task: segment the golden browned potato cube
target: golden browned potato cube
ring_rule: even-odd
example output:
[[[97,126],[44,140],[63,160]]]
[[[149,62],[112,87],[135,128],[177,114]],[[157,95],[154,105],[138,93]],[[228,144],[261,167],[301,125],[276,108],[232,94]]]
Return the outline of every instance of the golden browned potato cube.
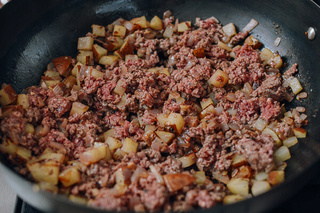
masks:
[[[107,49],[104,48],[97,44],[94,44],[93,47],[93,54],[94,56],[97,60],[98,62],[102,56],[107,55],[108,52]]]
[[[19,94],[17,97],[17,103],[18,105],[22,105],[24,109],[30,108],[29,107],[29,99],[27,95],[25,94]]]
[[[216,70],[216,72],[214,72],[214,73],[208,81],[209,84],[215,87],[221,88],[222,87],[227,83],[229,79],[228,74],[221,70]]]
[[[284,171],[272,171],[268,174],[268,178],[267,181],[272,185],[277,185],[283,182],[285,178],[285,176],[283,175],[285,175]]]
[[[163,113],[161,113],[157,115],[157,121],[160,126],[164,127],[167,122],[168,118],[168,115]]]
[[[60,75],[64,76],[65,77],[69,76],[71,71],[71,64],[72,58],[69,56],[64,56],[60,57],[53,59],[53,63]]]
[[[122,86],[124,82],[124,81],[120,79],[119,81],[118,79],[118,81],[115,88],[114,88],[113,92],[119,95],[123,95],[125,92],[126,88],[125,88]]]
[[[186,102],[185,101],[185,99],[181,97],[179,93],[175,92],[171,92],[168,97],[168,100],[170,100],[174,99],[175,102],[179,104],[182,103]]]
[[[151,19],[150,24],[150,28],[154,29],[155,30],[161,30],[163,29],[163,25],[162,20],[157,16],[155,16]]]
[[[196,183],[201,185],[204,184],[207,178],[205,172],[203,171],[197,171],[194,173],[194,177],[196,177],[195,183],[196,181]]]
[[[91,26],[92,28],[92,34],[96,36],[103,37],[107,36],[106,35],[105,27],[103,26],[97,25],[93,25]]]
[[[139,26],[142,28],[147,28],[148,26],[147,21],[145,16],[143,16],[141,17],[133,18],[130,22]]]
[[[138,143],[130,138],[128,136],[123,142],[122,150],[126,153],[130,153],[131,152],[136,153],[137,151]]]
[[[103,46],[106,47],[108,51],[114,51],[118,49],[123,45],[124,41],[122,38],[118,37],[112,37],[115,39],[111,39],[106,41],[106,45]]]
[[[119,57],[115,55],[109,55],[107,56],[102,56],[99,61],[99,64],[106,65],[111,65],[118,60]]]
[[[278,147],[279,147],[283,144],[282,143],[277,134],[271,129],[267,127],[262,131],[262,134],[265,134],[271,136],[274,141],[276,142],[277,146]]]
[[[121,38],[124,38],[126,34],[126,28],[123,26],[119,25],[115,25],[113,31],[113,35]]]
[[[110,136],[108,136],[106,140],[106,144],[107,143],[109,148],[112,152],[117,149],[122,147],[122,143],[121,141]]]
[[[232,164],[230,164],[234,167],[237,167],[242,166],[248,163],[246,159],[243,155],[238,154],[234,154],[232,158]]]
[[[80,159],[81,163],[82,163],[87,166],[91,164],[95,163],[106,158],[107,154],[107,147],[104,145],[100,145],[102,146],[94,147],[80,154]]]
[[[183,188],[184,187],[189,185],[193,183],[196,179],[196,178],[190,175],[182,173],[178,173],[174,174],[167,174],[163,176],[165,183],[170,192],[175,192]]]
[[[183,33],[185,31],[189,29],[189,27],[187,23],[186,22],[182,22],[178,24],[178,31],[179,33]]]
[[[176,133],[180,135],[182,132],[183,127],[185,126],[185,122],[183,118],[180,114],[176,113],[171,113],[168,117],[167,121],[167,125],[168,125],[174,129]]]
[[[15,144],[10,140],[9,139],[5,139],[1,145],[0,143],[0,151],[4,153],[10,154],[11,155],[15,155],[17,151],[18,147],[16,144]]]
[[[123,94],[119,103],[117,104],[116,104],[118,109],[121,110],[123,110],[126,104],[127,98],[126,99],[126,94]]]
[[[272,67],[279,69],[282,67],[283,63],[282,59],[280,55],[277,54],[275,55],[268,60],[267,63],[269,65]]]
[[[260,57],[263,62],[264,65],[266,65],[269,60],[274,56],[273,52],[269,49],[268,48],[264,48],[262,52],[260,53]]]
[[[205,98],[201,100],[200,103],[201,106],[203,110],[209,106],[214,104],[213,103],[211,99],[212,98]]]
[[[95,40],[91,37],[82,37],[78,38],[78,45],[77,49],[80,50],[92,50],[93,45],[94,41]]]
[[[193,50],[193,54],[198,58],[202,58],[205,57],[205,52],[203,48],[201,47],[202,48],[198,48]]]
[[[113,154],[113,158],[116,160],[120,160],[128,153],[125,152],[121,149],[117,149]]]
[[[159,72],[160,73],[164,74],[168,76],[170,76],[170,73],[168,68],[161,68]]]
[[[92,65],[94,64],[94,60],[93,51],[84,50],[80,50],[78,55],[77,56],[77,61],[81,63],[81,64],[88,65]]]
[[[0,118],[4,118],[8,116],[12,111],[18,111],[22,113],[24,112],[23,106],[21,105],[8,105],[6,106],[5,106],[1,108],[2,112],[2,116],[1,114]]]
[[[30,150],[27,149],[23,147],[19,146],[18,146],[16,151],[16,155],[18,156],[25,161],[26,161],[30,160],[32,155]]]
[[[108,136],[114,137],[114,129],[111,129],[107,130],[107,131],[103,133],[103,139],[105,140],[108,138],[106,137],[110,137]]]
[[[73,68],[71,72],[71,76],[72,75],[75,77],[77,77],[78,74],[80,69],[83,65],[82,63],[78,62],[77,63]]]
[[[59,178],[60,182],[62,183],[64,187],[68,187],[74,184],[79,182],[80,180],[80,173],[76,167],[70,167],[60,173]]]
[[[307,133],[308,132],[304,129],[299,127],[297,127],[293,129],[294,135],[298,138],[305,138]]]
[[[48,161],[47,161],[40,163],[39,162],[27,163],[27,167],[34,179],[38,182],[46,182],[55,185],[58,183],[59,172],[60,168],[59,165],[56,161],[52,160]]]
[[[28,123],[26,123],[25,126],[25,133],[27,134],[31,133],[29,134],[34,134],[35,130],[34,126],[32,124]]]
[[[79,102],[73,102],[72,107],[70,111],[70,115],[76,114],[77,113],[82,114],[87,111],[88,111],[89,107],[90,106],[87,106]]]
[[[119,54],[117,55],[123,59],[125,59],[125,56],[129,54],[133,54],[134,52],[135,47],[134,49],[134,47],[135,39],[131,37],[128,36],[125,40],[123,44],[119,50],[114,52],[116,53],[114,54]]]
[[[212,113],[212,115],[215,111],[214,106],[213,105],[209,105],[209,106],[205,108],[205,109],[201,111],[200,115],[200,119],[204,118],[208,113]]]
[[[260,118],[259,117],[253,125],[253,128],[260,131],[264,130],[267,125],[267,121],[263,120],[265,119]]]
[[[73,87],[73,86],[77,84],[77,81],[75,77],[71,75],[69,76],[66,78],[65,78],[63,82],[70,91]]]
[[[138,60],[138,56],[137,55],[133,55],[129,54],[130,55],[126,55],[125,58],[125,62],[127,62],[129,60],[134,60],[132,61]]]
[[[51,70],[48,70],[44,72],[44,75],[50,77],[54,79],[59,80],[61,79],[60,74],[59,72]],[[52,64],[54,67],[53,63]]]
[[[63,163],[65,158],[64,154],[60,153],[48,152],[50,151],[44,151],[40,156],[38,159],[39,160],[55,160],[57,162],[62,164]]]
[[[245,39],[244,44],[248,44],[250,46],[254,49],[259,49],[262,45],[262,43],[256,38],[252,35],[251,35]]]
[[[195,154],[195,153],[191,153],[187,155],[179,158],[178,159],[182,164],[182,168],[186,168],[194,164],[195,162],[196,164],[197,158]]]
[[[276,162],[282,162],[287,160],[291,158],[291,155],[289,150],[288,147],[284,146],[282,146],[278,148],[274,153],[274,158]]]
[[[163,34],[164,39],[165,38],[169,38],[172,37],[172,36],[174,32],[174,25],[170,24],[166,27],[166,28]]]
[[[231,204],[241,201],[245,199],[245,197],[240,195],[228,195],[224,197],[223,200],[223,204]]]
[[[11,104],[16,101],[17,95],[17,94],[14,90],[10,84],[5,86],[4,85],[3,89],[0,90],[0,103],[3,107],[4,106]]]
[[[232,193],[237,194],[244,196],[249,195],[249,179],[243,178],[233,178],[227,183],[227,187]]]
[[[163,131],[157,130],[159,131],[155,131],[155,132],[160,139],[165,143],[170,143],[172,141],[175,136],[174,134],[169,132]]]

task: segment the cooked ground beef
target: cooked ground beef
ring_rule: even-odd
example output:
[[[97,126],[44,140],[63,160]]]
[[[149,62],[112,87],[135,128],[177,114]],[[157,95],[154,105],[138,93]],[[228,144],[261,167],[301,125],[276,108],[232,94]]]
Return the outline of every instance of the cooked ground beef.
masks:
[[[60,76],[55,68],[49,69],[40,84],[26,89],[27,104],[22,108],[15,105],[6,106],[1,109],[1,131],[0,136],[3,140],[0,150],[8,154],[13,163],[21,163],[19,173],[34,181],[47,183],[58,187],[58,191],[69,195],[70,199],[84,201],[90,206],[109,210],[146,212],[165,211],[188,211],[199,207],[209,208],[222,202],[229,202],[227,198],[235,192],[228,183],[232,181],[245,179],[252,184],[256,173],[276,171],[283,163],[275,159],[274,154],[281,141],[293,136],[295,128],[301,127],[307,123],[303,110],[290,110],[283,118],[283,106],[281,102],[293,93],[282,82],[297,72],[297,63],[286,71],[283,78],[273,66],[277,66],[262,59],[260,50],[243,41],[250,32],[241,32],[230,38],[227,48],[220,43],[226,39],[221,25],[213,18],[195,21],[198,27],[190,27],[188,22],[183,22],[188,29],[177,32],[174,26],[174,17],[167,13],[160,30],[154,27],[145,29],[141,24],[144,18],[138,18],[140,22],[126,22],[121,19],[108,26],[105,37],[97,35],[96,32],[88,33],[84,39],[93,39],[96,44],[107,49],[114,56],[98,56],[101,49],[93,51],[93,57],[80,55],[77,60],[83,63],[79,65],[74,58],[66,73],[72,71],[70,76]],[[114,30],[115,24],[126,31],[125,35],[119,35]],[[115,61],[104,63],[102,57],[118,57]],[[45,174],[47,167],[58,169]],[[172,27],[174,31],[172,35],[167,30]],[[55,80],[62,83],[52,85]]]

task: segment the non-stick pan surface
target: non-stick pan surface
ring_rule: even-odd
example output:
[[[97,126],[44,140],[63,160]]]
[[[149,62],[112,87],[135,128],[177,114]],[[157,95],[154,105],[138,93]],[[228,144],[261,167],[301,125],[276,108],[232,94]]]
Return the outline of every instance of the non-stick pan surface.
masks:
[[[270,0],[266,1],[248,0],[241,1],[233,0],[219,1],[195,0],[111,0],[70,0],[66,1],[60,0],[14,0],[0,9],[0,83],[10,83],[18,93],[28,86],[39,84],[40,77],[46,66],[53,58],[65,55],[76,56],[77,37],[83,36],[89,31],[92,24],[106,25],[120,17],[127,19],[144,15],[150,20],[154,15],[162,16],[163,12],[169,9],[181,20],[190,20],[194,22],[196,17],[206,18],[214,16],[224,24],[232,22],[241,30],[253,17],[260,23],[251,33],[260,39],[271,51],[278,51],[289,67],[295,62],[299,64],[299,77],[305,89],[308,93],[308,99],[290,103],[291,108],[297,105],[306,106],[309,123],[307,127],[308,137],[290,149],[293,157],[288,162],[286,181],[269,192],[251,199],[228,206],[219,206],[200,212],[259,212],[268,210],[292,195],[306,183],[311,175],[320,170],[320,123],[318,118],[320,86],[320,36],[312,41],[308,40],[305,33],[310,26],[320,30],[320,9],[312,1],[290,0]],[[1,174],[23,200],[46,212],[96,212],[89,208],[68,202],[65,197],[44,192],[34,192],[32,184],[16,174],[7,164],[6,160],[1,156],[0,170]],[[273,42],[279,36],[282,40],[278,47],[274,46]]]

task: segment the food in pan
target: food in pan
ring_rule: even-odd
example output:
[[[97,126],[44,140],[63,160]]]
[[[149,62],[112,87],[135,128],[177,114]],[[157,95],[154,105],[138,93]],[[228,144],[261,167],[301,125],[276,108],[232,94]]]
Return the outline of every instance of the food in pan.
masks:
[[[40,85],[27,88],[22,94],[17,94],[10,85],[3,84],[0,91],[1,117],[1,139],[0,150],[7,155],[14,169],[21,175],[35,182],[42,189],[67,195],[71,201],[109,210],[147,212],[152,211],[187,211],[198,208],[209,208],[221,203],[229,204],[261,194],[284,181],[286,161],[291,158],[289,148],[297,143],[299,138],[306,138],[306,130],[302,127],[307,124],[305,108],[301,107],[286,110],[284,104],[293,100],[296,95],[301,99],[307,96],[295,74],[298,70],[295,63],[289,68],[283,68],[283,62],[280,55],[262,47],[262,43],[249,33],[258,23],[254,19],[239,33],[233,23],[222,26],[216,18],[197,19],[194,25],[189,21],[178,21],[167,11],[162,19],[155,15],[149,22],[144,16],[128,20],[120,18],[106,26],[92,25],[92,31],[78,39],[78,54],[75,58],[64,56],[53,59],[41,78]]]

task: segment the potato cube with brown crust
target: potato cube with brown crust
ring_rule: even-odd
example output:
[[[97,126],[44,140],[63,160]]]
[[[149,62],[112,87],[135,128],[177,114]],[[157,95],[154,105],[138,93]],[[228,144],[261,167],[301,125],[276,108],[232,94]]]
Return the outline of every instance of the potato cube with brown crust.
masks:
[[[3,87],[0,91],[0,103],[3,107],[4,106],[11,104],[16,101],[17,95],[17,94],[14,90],[10,84],[4,86]]]

